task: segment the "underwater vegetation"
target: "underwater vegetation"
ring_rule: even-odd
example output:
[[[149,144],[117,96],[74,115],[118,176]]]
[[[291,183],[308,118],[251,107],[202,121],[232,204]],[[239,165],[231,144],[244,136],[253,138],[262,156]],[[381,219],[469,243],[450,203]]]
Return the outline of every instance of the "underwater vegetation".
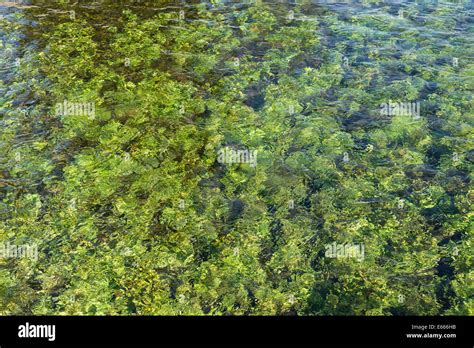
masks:
[[[301,0],[282,4],[262,2],[103,2],[102,6],[79,3],[31,1],[24,5],[0,6],[0,315],[474,315],[473,216],[472,206],[474,49],[473,4],[460,1],[409,1],[398,3],[365,0],[351,5],[333,5]]]

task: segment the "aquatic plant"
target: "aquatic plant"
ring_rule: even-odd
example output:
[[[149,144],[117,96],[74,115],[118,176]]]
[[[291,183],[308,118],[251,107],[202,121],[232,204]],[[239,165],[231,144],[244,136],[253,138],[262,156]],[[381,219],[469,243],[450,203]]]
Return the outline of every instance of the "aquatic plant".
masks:
[[[36,32],[28,34],[29,22],[40,9],[34,8],[1,20],[0,29],[13,43],[33,34],[38,48],[26,50],[12,76],[2,76],[0,148],[3,155],[0,173],[0,242],[38,244],[40,259],[0,259],[0,314],[11,314],[268,315],[281,314],[316,315],[408,315],[473,314],[471,177],[472,161],[472,41],[462,34],[469,23],[468,17],[448,15],[467,11],[468,4],[407,5],[400,19],[397,6],[382,5],[376,13],[348,8],[343,14],[322,5],[271,6],[261,2],[224,9],[216,4],[162,11],[146,16],[127,9],[110,20],[77,8],[72,19],[67,4],[54,5],[67,13],[61,20],[40,17]],[[256,167],[238,161],[218,163],[219,149],[227,147],[258,152]],[[381,104],[421,101],[420,117],[380,114]],[[363,261],[352,257],[325,257],[326,244],[364,245]],[[94,103],[94,117],[81,113],[56,112],[65,103]],[[13,63],[2,49],[1,64]],[[450,30],[430,37],[425,32]]]

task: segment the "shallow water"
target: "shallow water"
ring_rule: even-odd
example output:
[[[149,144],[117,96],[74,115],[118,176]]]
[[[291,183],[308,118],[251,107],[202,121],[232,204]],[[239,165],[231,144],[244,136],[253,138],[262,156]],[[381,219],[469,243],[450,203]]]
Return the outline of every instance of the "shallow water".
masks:
[[[17,274],[9,287],[28,296],[21,304],[8,297],[0,313],[69,314],[301,314],[398,315],[472,314],[466,288],[473,279],[470,262],[473,143],[472,131],[473,49],[473,5],[471,1],[215,2],[104,1],[63,4],[50,1],[0,2],[0,38],[3,43],[0,55],[0,240],[39,245],[40,261],[9,265],[8,271]],[[330,243],[365,245],[365,255],[324,256]]]

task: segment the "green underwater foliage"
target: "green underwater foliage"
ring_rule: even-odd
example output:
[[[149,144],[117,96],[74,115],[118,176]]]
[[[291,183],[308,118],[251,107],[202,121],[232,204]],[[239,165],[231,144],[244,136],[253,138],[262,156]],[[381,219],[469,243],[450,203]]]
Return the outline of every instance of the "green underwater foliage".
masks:
[[[397,6],[368,1],[377,11],[350,8],[342,12],[305,2],[290,6],[264,3],[224,4],[217,2],[186,7],[172,6],[164,11],[141,13],[128,9],[99,13],[76,7],[74,14],[66,2],[55,3],[55,17],[41,16],[41,6],[22,9],[0,19],[0,33],[8,38],[1,52],[0,65],[11,70],[0,79],[0,243],[38,245],[38,258],[0,258],[0,315],[474,315],[472,177],[474,157],[473,118],[474,38],[470,4],[453,2],[407,3],[400,15]],[[226,147],[255,150],[257,165],[218,162],[219,149]],[[326,247],[332,243],[364,245],[364,259],[326,257]],[[381,114],[381,104],[420,101],[420,117]],[[73,104],[94,103],[94,112],[65,112]],[[30,46],[19,54],[16,43]]]

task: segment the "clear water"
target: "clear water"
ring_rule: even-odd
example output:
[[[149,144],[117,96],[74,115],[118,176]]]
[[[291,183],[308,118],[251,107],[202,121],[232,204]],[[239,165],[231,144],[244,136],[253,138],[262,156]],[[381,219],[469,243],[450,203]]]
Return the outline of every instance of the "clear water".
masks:
[[[374,1],[204,2],[114,1],[78,2],[27,1],[0,3],[0,194],[0,241],[38,246],[38,259],[10,264],[0,286],[28,298],[20,304],[6,294],[0,313],[69,314],[396,314],[473,314],[465,288],[472,284],[472,264],[468,261],[472,239],[471,180],[473,157],[472,118],[474,10],[472,1]],[[326,251],[332,243],[366,248],[332,256]],[[81,115],[67,114],[67,100],[81,106]],[[175,85],[166,79],[153,81],[154,71],[167,76]],[[83,28],[92,35],[78,34]]]

